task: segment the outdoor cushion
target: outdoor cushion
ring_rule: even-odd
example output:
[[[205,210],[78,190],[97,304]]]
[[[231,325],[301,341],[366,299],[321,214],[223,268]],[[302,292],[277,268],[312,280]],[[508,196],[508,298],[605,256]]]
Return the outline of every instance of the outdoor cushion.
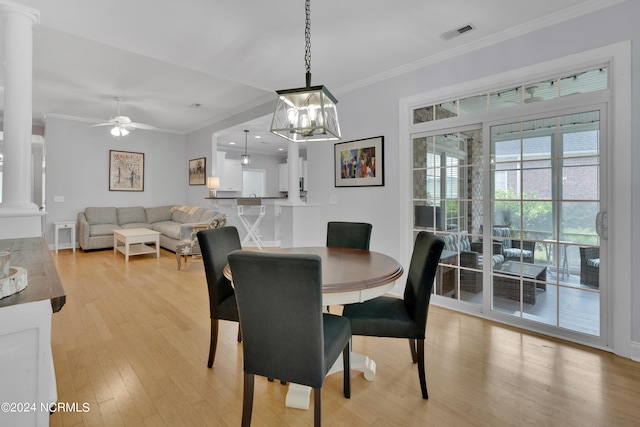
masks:
[[[508,248],[503,250],[504,254],[507,258],[516,258],[521,256],[524,258],[531,257],[533,256],[532,251],[524,249],[514,248]]]
[[[594,258],[596,259],[587,259],[586,262],[587,265],[593,267],[599,267],[600,263],[600,259],[598,258]]]
[[[494,267],[497,265],[504,263],[504,256],[500,254],[497,254],[492,256],[492,267]],[[478,255],[478,268],[482,269],[483,265],[483,255]]]
[[[511,231],[508,227],[495,227],[491,230],[493,230],[493,235],[497,237],[501,237],[504,239],[499,239],[503,245],[503,249],[506,255],[507,249],[512,248]],[[514,256],[519,256],[520,252]],[[531,254],[527,255],[531,257]]]
[[[463,229],[460,233],[460,239],[459,243],[460,251],[471,251],[471,246],[470,241],[468,235],[468,231]]]
[[[441,235],[437,235],[444,241],[445,244],[444,249],[450,251],[457,251],[458,245],[457,236],[454,234],[445,234]]]
[[[458,251],[458,247],[462,251],[471,252],[471,246],[468,235],[468,231],[462,230],[460,233],[460,238],[458,242],[458,236],[455,234],[448,234],[438,235],[445,243],[444,249],[451,251]]]
[[[91,225],[100,224],[112,224],[116,225],[118,224],[116,208],[114,207],[87,207],[84,212],[88,223]]]

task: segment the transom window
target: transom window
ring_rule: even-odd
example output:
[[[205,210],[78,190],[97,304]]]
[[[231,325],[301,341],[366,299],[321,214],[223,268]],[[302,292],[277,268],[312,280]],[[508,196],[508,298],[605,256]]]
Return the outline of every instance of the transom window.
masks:
[[[519,105],[562,97],[577,94],[593,92],[608,89],[608,69],[605,65],[583,71],[535,82],[459,99],[451,100],[436,104],[417,108],[413,110],[413,124],[451,118],[491,110],[513,107]]]

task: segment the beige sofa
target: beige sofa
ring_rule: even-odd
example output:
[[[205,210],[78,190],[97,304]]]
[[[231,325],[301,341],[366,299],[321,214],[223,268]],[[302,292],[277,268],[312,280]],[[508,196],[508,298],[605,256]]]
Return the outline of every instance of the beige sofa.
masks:
[[[113,232],[118,229],[147,228],[160,232],[160,246],[175,253],[177,244],[190,238],[193,224],[208,224],[214,222],[219,222],[221,227],[226,221],[226,215],[216,211],[199,207],[170,205],[164,206],[145,208],[141,206],[125,207],[88,207],[83,211],[78,213],[77,221],[78,227],[78,243],[83,250],[113,248]],[[218,225],[212,224],[214,228]]]

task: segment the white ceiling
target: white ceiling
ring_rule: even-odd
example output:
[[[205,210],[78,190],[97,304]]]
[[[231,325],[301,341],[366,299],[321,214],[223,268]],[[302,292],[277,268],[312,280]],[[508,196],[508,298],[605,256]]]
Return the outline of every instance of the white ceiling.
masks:
[[[304,86],[304,2],[300,0],[245,1],[195,0],[170,1],[164,0],[18,0],[14,2],[40,11],[40,23],[34,30],[34,77],[33,98],[34,120],[42,120],[45,115],[70,116],[96,122],[116,116],[116,97],[122,98],[121,113],[137,122],[149,124],[168,131],[187,133],[220,121],[258,105],[275,100],[274,90]],[[324,84],[339,98],[340,93],[384,77],[577,16],[623,0],[453,0],[441,1],[407,0],[393,2],[384,0],[314,0],[311,5],[311,43],[313,84]],[[284,141],[268,135],[268,119],[233,127],[221,135],[221,144],[233,139],[244,146],[244,128],[266,137],[257,142],[250,137],[251,145],[271,141],[254,149],[285,146]],[[440,34],[472,23],[477,29],[447,41],[440,38]],[[0,82],[4,83],[4,72],[0,69]],[[200,108],[189,107],[195,103],[201,104]]]

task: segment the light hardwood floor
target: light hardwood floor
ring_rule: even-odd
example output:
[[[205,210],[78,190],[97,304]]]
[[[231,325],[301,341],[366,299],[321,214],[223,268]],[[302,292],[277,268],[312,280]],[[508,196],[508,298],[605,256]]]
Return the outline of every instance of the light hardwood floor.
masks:
[[[133,257],[126,264],[122,255],[108,250],[88,253],[65,251],[52,253],[67,295],[66,306],[53,316],[52,344],[57,380],[59,402],[89,404],[89,412],[55,412],[51,417],[51,426],[240,426],[242,404],[242,348],[236,341],[238,324],[222,321],[214,369],[206,368],[209,340],[209,313],[207,287],[201,260],[195,260],[178,272],[174,254],[163,250],[159,259],[152,255]],[[405,340],[353,337],[353,350],[369,355],[377,362],[377,377],[369,383],[360,373],[352,372],[351,399],[342,397],[342,373],[328,376],[323,387],[323,425],[330,426],[631,426],[640,424],[640,364],[605,352],[547,338],[432,306],[427,324],[426,367],[430,400],[422,400],[416,366],[412,363],[408,344]],[[286,386],[257,377],[252,426],[290,426],[313,425],[313,410],[284,408]]]

